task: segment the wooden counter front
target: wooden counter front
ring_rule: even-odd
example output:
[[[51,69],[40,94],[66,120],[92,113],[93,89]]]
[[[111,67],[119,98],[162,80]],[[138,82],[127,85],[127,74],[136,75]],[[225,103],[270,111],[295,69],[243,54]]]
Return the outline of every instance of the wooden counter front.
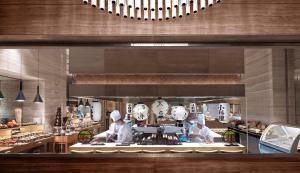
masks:
[[[33,154],[0,154],[0,164],[1,172],[6,173],[52,173],[56,172],[71,173],[152,173],[204,173],[208,172],[219,173],[300,173],[300,156],[283,154],[279,155],[268,155],[238,154],[206,154],[196,153],[174,154],[165,153],[167,154],[123,153],[117,153],[115,154]]]

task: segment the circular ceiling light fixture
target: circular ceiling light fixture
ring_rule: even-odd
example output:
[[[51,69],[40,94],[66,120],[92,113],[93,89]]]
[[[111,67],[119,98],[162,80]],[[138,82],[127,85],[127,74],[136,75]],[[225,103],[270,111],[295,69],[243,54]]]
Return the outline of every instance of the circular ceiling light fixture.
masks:
[[[128,18],[141,20],[142,19],[147,20],[149,19],[153,21],[158,20],[160,21],[164,19],[168,20],[171,18],[175,19],[176,18],[181,18],[184,16],[188,16],[192,13],[196,13],[201,10],[205,10],[207,6],[208,7],[212,7],[215,3],[220,3],[223,0],[83,0],[83,4],[89,4],[96,8],[99,7],[100,10],[108,12],[110,14],[114,14],[118,16],[123,16],[124,18]]]

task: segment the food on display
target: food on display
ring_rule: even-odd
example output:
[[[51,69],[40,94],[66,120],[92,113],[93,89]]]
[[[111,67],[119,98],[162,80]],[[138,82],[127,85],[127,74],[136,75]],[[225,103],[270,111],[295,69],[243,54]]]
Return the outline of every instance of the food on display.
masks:
[[[78,137],[78,142],[85,144],[91,143],[90,142],[93,138],[93,134],[91,130],[83,130],[79,132]]]

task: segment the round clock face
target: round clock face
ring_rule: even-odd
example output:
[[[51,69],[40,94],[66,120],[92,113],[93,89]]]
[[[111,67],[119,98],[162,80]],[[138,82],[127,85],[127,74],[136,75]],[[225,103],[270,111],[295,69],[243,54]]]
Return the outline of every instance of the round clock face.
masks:
[[[182,106],[173,106],[172,108],[171,115],[173,119],[177,120],[181,120],[181,121],[186,119],[188,115],[188,113],[184,107]]]
[[[143,121],[147,119],[148,117],[149,109],[147,105],[143,104],[138,104],[134,106],[133,111],[133,117],[139,121]]]
[[[162,99],[158,100],[157,100],[153,102],[152,106],[152,110],[155,115],[160,118],[165,116],[167,113],[169,109],[169,107],[168,103],[164,100],[160,100]]]

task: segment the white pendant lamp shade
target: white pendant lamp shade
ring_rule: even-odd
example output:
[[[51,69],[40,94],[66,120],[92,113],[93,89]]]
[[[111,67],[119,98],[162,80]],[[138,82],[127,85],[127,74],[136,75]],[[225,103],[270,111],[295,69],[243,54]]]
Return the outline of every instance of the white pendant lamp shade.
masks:
[[[89,4],[96,8],[98,5],[100,10],[108,12],[110,14],[114,14],[117,16],[122,16],[125,18],[129,17],[132,19],[136,19],[140,20],[142,19],[146,20],[150,19],[153,21],[158,20],[160,21],[164,19],[167,20],[171,17],[174,18],[188,16],[192,13],[197,13],[200,9],[204,10],[207,6],[211,7],[215,4],[221,2],[221,0],[83,0],[83,4]]]
[[[198,0],[194,0],[193,7],[193,12],[196,13],[198,12]]]
[[[172,3],[173,7],[176,7],[177,9],[178,5],[178,0],[171,0],[173,1],[173,5]]]
[[[128,3],[128,8],[134,8],[134,0],[128,0],[127,5]]]
[[[140,20],[141,20],[142,16],[141,13],[142,15],[142,9],[138,9],[140,10],[137,10],[137,19]]]
[[[128,11],[127,4],[124,4],[123,9],[123,14],[124,18],[125,18],[129,17],[126,15],[128,15]]]
[[[178,17],[180,17],[180,19],[183,15],[183,13],[182,6],[178,6]]]
[[[141,7],[141,0],[135,0],[135,7],[136,9],[140,9]]]
[[[135,15],[134,8],[130,8],[130,18],[133,19],[134,19]]]
[[[124,1],[126,0],[119,0],[119,4],[120,6],[124,6],[125,2]]]
[[[169,10],[171,9],[171,0],[165,0],[165,8]],[[167,10],[166,9],[166,11],[167,11]]]
[[[144,10],[148,10],[148,0],[143,0],[143,8]]]
[[[158,0],[158,8],[160,11],[163,10],[163,0]]]
[[[113,11],[112,8],[112,0],[108,0],[108,11],[111,15]]]
[[[187,1],[186,8],[186,15],[190,15],[190,3],[191,2]]]
[[[200,0],[200,7],[203,11],[206,7],[206,3],[205,0]]]
[[[170,10],[168,8],[165,12],[165,19],[168,20],[169,20],[170,16]]]
[[[116,16],[120,16],[120,5],[117,3],[115,7],[116,12]]]
[[[93,7],[97,7],[97,0],[91,0],[91,4]]]
[[[156,11],[151,11],[151,20],[154,21],[156,17],[155,12]]]
[[[160,10],[158,12],[158,19],[161,20],[163,19],[163,12],[164,11]]]
[[[177,9],[174,5],[172,8],[172,18],[175,19],[177,14],[176,13]]]
[[[150,0],[150,9],[151,11],[155,11],[155,5],[156,1],[154,0]]]
[[[148,20],[148,10],[144,10],[144,20]]]
[[[105,0],[99,0],[99,6],[100,10],[105,10]]]

